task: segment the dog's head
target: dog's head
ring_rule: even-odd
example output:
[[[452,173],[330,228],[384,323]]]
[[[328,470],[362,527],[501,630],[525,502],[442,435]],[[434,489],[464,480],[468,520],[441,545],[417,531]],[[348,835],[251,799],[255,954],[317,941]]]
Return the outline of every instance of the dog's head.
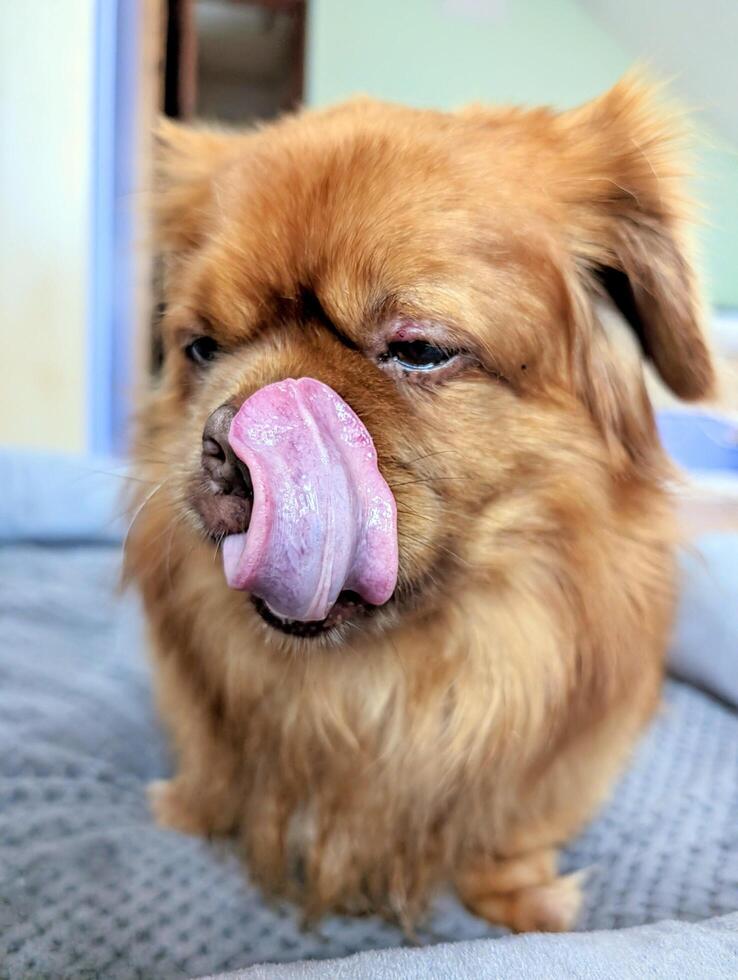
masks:
[[[363,471],[340,462],[351,495],[365,476],[396,509],[399,556],[396,585],[390,568],[379,612],[349,575],[335,604],[320,616],[286,618],[260,599],[243,603],[244,613],[283,633],[337,638],[348,626],[377,630],[432,608],[445,596],[462,603],[464,592],[504,571],[522,548],[556,532],[598,496],[658,478],[662,459],[636,350],[650,360],[674,393],[688,399],[704,396],[712,385],[712,365],[700,328],[701,308],[683,235],[688,212],[680,192],[679,154],[674,130],[639,83],[627,79],[597,101],[568,112],[475,109],[455,114],[413,110],[361,100],[326,111],[306,112],[243,135],[165,125],[160,133],[159,235],[166,257],[166,312],[162,325],[165,359],[160,383],[143,413],[138,455],[150,460],[176,534],[193,537],[192,547],[216,549],[222,538],[247,532],[260,495],[283,493],[303,477],[319,485],[327,470],[312,457],[325,451],[324,408],[307,406],[298,379],[313,379],[315,396],[350,408],[352,423],[371,436]],[[273,466],[267,449],[252,458],[233,435],[233,422],[248,401],[251,423],[274,425],[275,413],[315,435],[302,442],[303,469],[283,454]],[[613,335],[601,305],[616,307],[630,328],[631,346]],[[353,498],[340,522],[367,522],[367,512]],[[349,547],[339,530],[323,533],[320,548]],[[278,562],[266,570],[272,578],[290,574]],[[386,537],[377,554],[395,561]],[[305,550],[307,539],[281,545]]]

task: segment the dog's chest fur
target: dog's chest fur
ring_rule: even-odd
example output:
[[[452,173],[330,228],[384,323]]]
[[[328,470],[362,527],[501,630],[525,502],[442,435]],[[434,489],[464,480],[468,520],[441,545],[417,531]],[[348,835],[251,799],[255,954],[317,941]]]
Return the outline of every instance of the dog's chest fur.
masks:
[[[466,609],[418,623],[384,640],[286,657],[262,638],[263,629],[232,628],[242,597],[211,588],[208,578],[220,570],[191,554],[173,570],[179,596],[190,596],[189,603],[155,603],[154,628],[164,712],[174,720],[180,744],[195,732],[190,714],[199,716],[197,727],[210,733],[196,745],[220,807],[232,812],[232,826],[240,835],[252,874],[268,890],[298,895],[311,913],[334,907],[382,907],[414,918],[435,886],[471,855],[504,849],[532,773],[565,744],[571,730],[591,734],[591,720],[622,695],[625,676],[594,686],[580,669],[578,689],[571,687],[576,669],[576,619],[531,594],[542,586],[532,577],[501,594],[468,595]]]

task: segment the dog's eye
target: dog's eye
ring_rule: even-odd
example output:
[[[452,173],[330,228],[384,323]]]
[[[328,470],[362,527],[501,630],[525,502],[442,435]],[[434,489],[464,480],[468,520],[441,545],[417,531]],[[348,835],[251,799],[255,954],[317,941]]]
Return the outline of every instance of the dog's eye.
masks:
[[[196,337],[183,349],[187,358],[200,367],[213,360],[220,349],[219,345],[212,337],[206,336]]]
[[[458,352],[439,347],[421,340],[402,342],[394,342],[389,344],[386,352],[382,359],[395,362],[402,368],[409,371],[431,371],[446,364],[457,356]]]

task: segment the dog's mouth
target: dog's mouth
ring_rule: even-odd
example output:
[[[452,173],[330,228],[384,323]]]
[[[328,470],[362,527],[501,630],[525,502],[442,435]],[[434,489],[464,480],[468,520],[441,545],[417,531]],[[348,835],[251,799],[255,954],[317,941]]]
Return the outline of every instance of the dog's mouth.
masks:
[[[344,590],[330,609],[326,617],[316,621],[304,621],[282,617],[272,612],[264,601],[255,595],[251,595],[251,602],[262,619],[271,627],[288,635],[305,638],[318,637],[328,633],[345,623],[367,618],[379,608],[366,602],[356,593],[349,590]]]

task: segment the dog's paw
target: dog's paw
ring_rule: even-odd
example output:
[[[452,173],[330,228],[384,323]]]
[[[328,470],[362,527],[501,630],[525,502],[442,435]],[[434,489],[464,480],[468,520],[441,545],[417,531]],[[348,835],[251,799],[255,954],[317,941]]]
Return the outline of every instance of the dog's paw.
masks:
[[[505,925],[515,932],[563,932],[571,930],[575,926],[582,904],[582,888],[586,873],[582,871],[555,878],[549,882],[530,886],[505,894],[491,894],[477,897],[472,908],[479,915],[493,923]]]
[[[176,779],[174,780],[155,780],[148,784],[147,791],[148,801],[156,823],[163,828],[186,834],[198,836],[205,836],[209,833],[209,829],[202,817],[198,815],[188,797]]]
[[[518,893],[514,906],[510,928],[517,932],[564,932],[573,929],[577,921],[581,908],[583,896],[582,890],[585,872],[580,872],[558,877],[548,884],[531,887]]]
[[[471,911],[493,923],[503,925],[516,932],[559,932],[571,930],[575,926],[582,903],[582,889],[589,872],[581,871],[563,876],[556,875],[557,855],[553,848],[546,847],[514,857],[487,862],[466,869],[457,881],[459,895]]]

